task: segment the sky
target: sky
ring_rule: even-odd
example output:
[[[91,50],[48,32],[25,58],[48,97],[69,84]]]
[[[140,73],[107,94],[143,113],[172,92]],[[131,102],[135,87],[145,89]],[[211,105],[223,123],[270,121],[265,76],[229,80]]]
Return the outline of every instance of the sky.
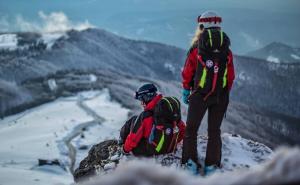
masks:
[[[197,25],[196,20],[197,16],[207,10],[214,10],[220,14],[223,18],[223,30],[231,37],[233,50],[237,53],[245,53],[262,47],[272,42],[281,42],[296,47],[300,47],[300,40],[298,34],[300,31],[300,24],[298,19],[300,16],[300,1],[296,0],[254,0],[250,1],[234,0],[135,0],[117,0],[113,1],[109,0],[0,0],[0,32],[29,31],[45,31],[47,32],[72,28],[82,29],[88,27],[95,27],[108,30],[119,35],[135,39],[139,39],[155,41],[177,46],[186,49],[188,49],[191,38]]]

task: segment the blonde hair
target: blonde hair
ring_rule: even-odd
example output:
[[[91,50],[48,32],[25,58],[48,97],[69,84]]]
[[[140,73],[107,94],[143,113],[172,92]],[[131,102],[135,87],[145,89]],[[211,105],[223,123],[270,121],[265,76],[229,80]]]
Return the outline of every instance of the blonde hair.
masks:
[[[199,26],[197,26],[194,36],[192,39],[191,44],[191,46],[194,46],[198,41],[200,37],[203,32],[203,30],[201,30]]]

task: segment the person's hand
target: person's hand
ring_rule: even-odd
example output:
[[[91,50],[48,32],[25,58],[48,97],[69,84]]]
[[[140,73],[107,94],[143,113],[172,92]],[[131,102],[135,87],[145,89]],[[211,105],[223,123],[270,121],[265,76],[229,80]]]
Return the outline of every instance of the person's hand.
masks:
[[[122,147],[122,154],[126,156],[130,155],[130,152],[126,152],[124,149],[124,147]]]
[[[184,103],[187,104],[189,103],[189,100],[188,99],[190,95],[190,90],[184,89],[183,88],[182,94],[182,98]]]

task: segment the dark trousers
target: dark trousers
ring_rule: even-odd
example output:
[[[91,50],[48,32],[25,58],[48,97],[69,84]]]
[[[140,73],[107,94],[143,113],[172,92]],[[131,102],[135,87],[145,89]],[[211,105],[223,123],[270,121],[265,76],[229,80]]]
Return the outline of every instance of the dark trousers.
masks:
[[[214,96],[210,97],[205,101],[203,99],[204,95],[196,92],[190,96],[188,112],[186,125],[185,136],[183,142],[182,163],[186,163],[190,158],[195,162],[199,163],[198,159],[197,144],[197,140],[198,130],[207,109],[208,111],[208,140],[206,153],[205,166],[214,165],[220,166],[221,160],[221,147],[222,149],[221,132],[220,127],[229,102],[229,96],[228,92],[224,92],[218,96]]]

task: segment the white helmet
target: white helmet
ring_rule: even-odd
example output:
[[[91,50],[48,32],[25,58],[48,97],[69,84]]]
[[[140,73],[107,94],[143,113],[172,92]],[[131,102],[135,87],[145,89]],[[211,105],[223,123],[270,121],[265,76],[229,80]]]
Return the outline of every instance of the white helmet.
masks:
[[[205,29],[206,28],[215,27],[220,27],[221,21],[222,23],[222,18],[215,12],[211,11],[207,11],[202,14],[202,15],[198,17],[198,21],[199,25],[203,25]]]

